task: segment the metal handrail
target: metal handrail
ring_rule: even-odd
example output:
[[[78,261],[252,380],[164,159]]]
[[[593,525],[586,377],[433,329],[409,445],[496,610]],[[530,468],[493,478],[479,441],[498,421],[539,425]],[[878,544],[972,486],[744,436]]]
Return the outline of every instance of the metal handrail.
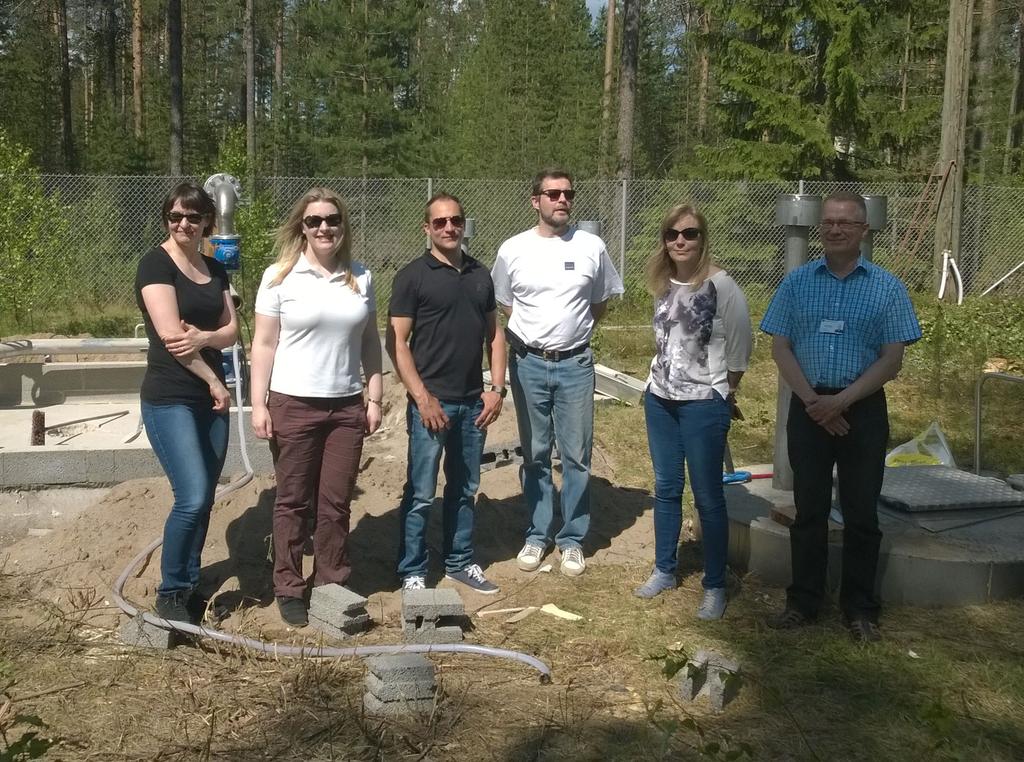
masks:
[[[993,378],[1024,385],[1024,377],[1000,372],[983,372],[979,377],[975,389],[975,446],[974,450],[975,474],[980,475],[981,461],[981,432],[982,388],[985,381]]]

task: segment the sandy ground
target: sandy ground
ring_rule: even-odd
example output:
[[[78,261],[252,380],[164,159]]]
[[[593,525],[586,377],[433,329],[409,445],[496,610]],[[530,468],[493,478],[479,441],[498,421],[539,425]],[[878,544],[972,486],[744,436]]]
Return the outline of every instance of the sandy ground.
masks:
[[[109,597],[110,587],[130,559],[160,534],[171,502],[170,487],[164,478],[130,481],[114,487],[97,503],[56,525],[47,536],[25,538],[6,548],[5,572],[18,574],[33,594],[56,602],[83,591]],[[405,474],[406,450],[404,390],[392,380],[386,382],[383,429],[366,441],[352,512],[350,546],[353,574],[348,587],[370,599],[369,610],[376,623],[373,640],[398,640],[400,598],[395,570],[399,529],[398,506]],[[269,637],[304,637],[304,633],[288,633],[278,617],[271,586],[270,540],[275,489],[273,478],[262,475],[216,504],[203,557],[202,591],[234,611],[221,628]],[[428,535],[431,557],[429,585],[458,586],[470,612],[489,604],[523,583],[525,576],[514,563],[530,518],[521,497],[517,466],[509,465],[483,472],[476,510],[475,559],[504,591],[497,596],[483,596],[444,580],[441,559],[440,502],[435,503]],[[653,558],[653,530],[650,519],[640,515],[650,503],[646,492],[614,486],[614,464],[595,449],[592,488],[592,524],[585,551],[591,564],[617,565]],[[126,585],[126,597],[141,607],[151,608],[159,575],[159,548]],[[518,443],[514,411],[509,399],[501,418],[488,431],[488,448]],[[113,626],[119,611],[112,607],[94,625]],[[547,557],[557,575],[558,555]],[[266,443],[253,440],[250,447],[265,447]],[[312,558],[307,556],[307,571],[312,571]]]

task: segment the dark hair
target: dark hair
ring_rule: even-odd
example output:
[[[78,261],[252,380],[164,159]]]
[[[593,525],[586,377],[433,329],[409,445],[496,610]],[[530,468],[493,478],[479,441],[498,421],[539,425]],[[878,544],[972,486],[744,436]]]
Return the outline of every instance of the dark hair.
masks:
[[[450,201],[455,203],[459,208],[460,215],[465,217],[465,213],[463,205],[459,198],[451,194],[444,192],[439,192],[430,197],[426,204],[424,214],[424,223],[430,223],[430,212],[433,204],[438,201]]]
[[[162,206],[161,218],[165,227],[167,226],[167,217],[177,201],[184,208],[211,218],[209,223],[202,232],[203,237],[207,237],[212,233],[214,226],[213,218],[216,213],[215,203],[209,194],[200,186],[192,182],[182,182],[175,186],[166,196]]]
[[[837,191],[827,196],[824,200],[822,207],[829,202],[851,203],[857,206],[860,210],[865,222],[867,219],[867,212],[866,203],[863,196],[849,191]]]
[[[544,179],[567,179],[572,186],[573,182],[573,178],[568,172],[558,168],[545,168],[535,175],[532,182],[532,196],[537,196],[541,193]]]

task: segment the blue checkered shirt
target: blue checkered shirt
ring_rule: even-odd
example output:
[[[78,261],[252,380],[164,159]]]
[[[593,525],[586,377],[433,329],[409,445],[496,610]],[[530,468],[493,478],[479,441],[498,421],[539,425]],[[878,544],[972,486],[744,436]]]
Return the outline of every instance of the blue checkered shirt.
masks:
[[[771,335],[788,337],[807,382],[813,387],[846,388],[879,358],[881,345],[898,342],[911,343],[921,338],[922,333],[905,286],[895,276],[861,257],[852,272],[843,279],[837,278],[828,268],[824,258],[810,262],[788,274],[774,296],[760,325],[761,330]],[[842,332],[822,332],[822,320],[843,321]]]

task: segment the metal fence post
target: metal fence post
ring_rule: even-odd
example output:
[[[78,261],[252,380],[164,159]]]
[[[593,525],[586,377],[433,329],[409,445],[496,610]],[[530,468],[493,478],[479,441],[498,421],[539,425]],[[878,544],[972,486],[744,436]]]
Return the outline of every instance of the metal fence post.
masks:
[[[620,277],[625,277],[626,234],[627,224],[628,219],[627,215],[628,197],[627,180],[622,178],[621,205],[620,247],[620,258],[619,271]]]

